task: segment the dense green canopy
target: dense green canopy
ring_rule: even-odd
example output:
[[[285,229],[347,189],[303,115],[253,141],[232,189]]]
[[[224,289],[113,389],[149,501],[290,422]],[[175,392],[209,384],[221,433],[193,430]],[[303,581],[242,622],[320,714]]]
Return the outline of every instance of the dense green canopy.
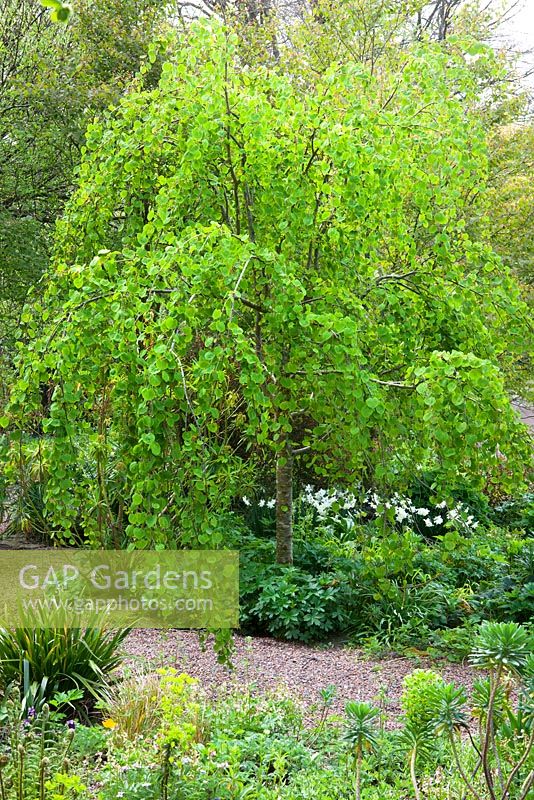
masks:
[[[118,99],[135,75],[151,41],[161,32],[166,4],[147,0],[110,0],[105,7],[90,0],[79,0],[68,26],[53,24],[48,10],[37,0],[3,0],[0,4],[0,310],[0,357],[12,355],[12,338],[21,306],[30,288],[36,284],[46,267],[55,223],[71,193],[86,126],[96,113]],[[0,389],[3,376],[0,366]]]
[[[488,246],[467,236],[465,219],[472,194],[482,189],[486,171],[484,134],[468,110],[472,82],[465,64],[432,45],[415,45],[401,73],[373,75],[359,64],[332,65],[311,88],[273,69],[242,67],[235,37],[219,23],[197,23],[180,42],[154,90],[132,91],[109,117],[89,128],[78,188],[59,227],[55,261],[44,299],[25,314],[29,342],[20,359],[20,375],[13,392],[9,416],[20,432],[11,436],[13,469],[33,457],[46,481],[46,504],[56,526],[67,532],[78,522],[101,543],[105,531],[123,529],[136,546],[167,545],[179,526],[183,540],[217,544],[216,516],[254,479],[255,456],[272,452],[281,466],[302,454],[311,469],[347,481],[402,483],[416,470],[431,468],[448,484],[459,474],[482,486],[521,480],[529,449],[507,398],[499,366],[525,346],[524,310],[512,278]],[[18,438],[42,427],[47,437],[21,451]]]

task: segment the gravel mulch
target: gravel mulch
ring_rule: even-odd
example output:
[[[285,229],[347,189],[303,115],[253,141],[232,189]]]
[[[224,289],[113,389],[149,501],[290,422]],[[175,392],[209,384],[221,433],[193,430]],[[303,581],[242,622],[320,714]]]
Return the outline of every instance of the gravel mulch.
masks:
[[[283,688],[309,706],[317,702],[319,690],[331,684],[337,687],[337,698],[333,710],[341,711],[346,700],[367,700],[385,706],[390,723],[400,714],[400,698],[403,677],[416,668],[432,668],[441,673],[445,680],[464,684],[469,690],[480,673],[465,665],[452,664],[445,661],[434,662],[426,658],[391,657],[372,660],[361,651],[336,645],[329,647],[317,647],[262,638],[235,637],[234,671],[218,664],[210,643],[202,651],[196,631],[176,631],[134,630],[124,644],[128,661],[158,666],[175,667],[196,677],[209,693],[216,692],[226,685],[251,686],[260,692]]]
[[[517,399],[512,402],[513,406],[518,413],[522,421],[526,426],[530,428],[532,434],[534,435],[534,407],[530,405],[521,399]]]

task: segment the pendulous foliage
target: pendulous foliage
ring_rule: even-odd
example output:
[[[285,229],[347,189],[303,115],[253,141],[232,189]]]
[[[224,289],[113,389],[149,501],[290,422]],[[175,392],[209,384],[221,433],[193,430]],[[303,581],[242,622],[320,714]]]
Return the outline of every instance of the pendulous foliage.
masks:
[[[89,128],[78,188],[59,227],[54,263],[44,298],[23,315],[28,337],[4,425],[14,425],[5,459],[13,476],[25,461],[27,434],[38,434],[39,475],[45,484],[45,509],[60,538],[79,526],[101,544],[110,530],[123,529],[127,540],[142,548],[179,541],[218,545],[217,518],[249,479],[257,457],[278,459],[277,516],[280,561],[291,562],[291,464],[302,456],[316,473],[370,483],[407,482],[421,466],[433,467],[438,485],[460,476],[481,487],[518,485],[529,465],[529,445],[509,403],[499,366],[525,349],[525,311],[512,278],[490,249],[467,235],[465,217],[471,193],[480,189],[486,173],[485,134],[469,111],[469,94],[477,88],[463,62],[433,45],[414,45],[402,74],[375,76],[355,62],[329,68],[312,88],[272,70],[242,66],[236,36],[214,21],[197,23],[180,40],[174,60],[165,64],[157,88],[131,92],[111,115]],[[122,483],[120,497],[111,499],[107,479],[111,467]]]

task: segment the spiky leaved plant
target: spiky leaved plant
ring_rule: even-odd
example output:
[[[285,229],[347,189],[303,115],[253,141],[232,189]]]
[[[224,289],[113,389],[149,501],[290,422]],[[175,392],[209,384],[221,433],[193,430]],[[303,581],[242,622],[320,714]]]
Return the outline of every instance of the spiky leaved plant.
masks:
[[[406,719],[404,726],[399,733],[399,743],[407,755],[410,773],[410,777],[414,791],[415,800],[421,800],[421,794],[417,778],[416,766],[419,758],[427,758],[432,753],[433,743],[433,728],[431,724],[427,723],[417,723],[410,719]]]
[[[355,792],[356,800],[360,800],[361,794],[361,772],[363,753],[366,751],[371,752],[377,748],[378,744],[376,721],[380,714],[379,710],[367,703],[358,701],[350,701],[345,705],[346,723],[345,740],[350,744],[355,760]]]
[[[430,704],[432,708],[431,722],[434,731],[447,737],[459,773],[470,795],[476,800],[526,800],[534,783],[534,770],[521,774],[530,756],[534,742],[534,724],[532,680],[534,672],[533,638],[525,628],[515,623],[486,623],[480,629],[471,658],[473,665],[488,670],[488,678],[475,683],[473,694],[473,712],[479,721],[479,743],[475,742],[469,727],[466,709],[467,698],[464,689],[453,684],[436,685],[433,689]],[[469,777],[462,761],[462,755],[457,745],[457,736],[460,731],[466,732],[477,757],[475,769]],[[520,694],[517,710],[509,701],[507,692],[512,679],[518,684]],[[512,756],[505,744],[513,738],[521,751]],[[482,779],[476,783],[475,777],[482,767]],[[506,764],[510,764],[509,770],[505,772]]]
[[[457,687],[452,683],[437,686],[434,692],[433,704],[434,708],[433,719],[434,730],[438,733],[445,734],[450,744],[456,766],[467,788],[476,800],[482,800],[464,768],[457,745],[456,738],[457,734],[463,730],[469,733],[468,718],[466,710],[467,697],[464,687]]]
[[[470,660],[475,666],[489,670],[489,694],[480,749],[480,757],[486,783],[491,800],[497,800],[498,795],[491,766],[490,754],[498,750],[495,738],[496,704],[502,690],[503,678],[513,676],[528,682],[530,667],[534,649],[534,639],[525,627],[513,622],[487,623],[481,626]],[[534,744],[534,726],[533,725],[525,749],[506,779],[502,775],[499,768],[500,794],[501,800],[508,800],[511,787],[521,768],[527,760]],[[530,770],[519,791],[518,800],[526,798],[534,782],[534,770]]]

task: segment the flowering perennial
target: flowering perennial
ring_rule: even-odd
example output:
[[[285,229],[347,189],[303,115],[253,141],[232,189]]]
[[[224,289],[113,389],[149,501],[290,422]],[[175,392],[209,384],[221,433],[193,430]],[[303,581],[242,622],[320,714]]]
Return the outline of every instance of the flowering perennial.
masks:
[[[396,523],[408,527],[414,526],[423,521],[426,528],[438,527],[444,525],[465,532],[475,531],[479,523],[469,511],[468,507],[460,502],[450,507],[444,500],[435,504],[430,508],[419,507],[409,498],[396,493],[389,499],[382,498],[376,491],[369,490],[356,495],[347,490],[316,488],[308,483],[304,488],[300,501],[314,510],[320,520],[343,521],[350,528],[358,521],[368,515],[370,511],[376,514],[391,510]],[[259,508],[273,509],[275,505],[275,499],[260,498],[255,504]],[[249,508],[252,504],[252,500],[244,495],[242,502]]]

